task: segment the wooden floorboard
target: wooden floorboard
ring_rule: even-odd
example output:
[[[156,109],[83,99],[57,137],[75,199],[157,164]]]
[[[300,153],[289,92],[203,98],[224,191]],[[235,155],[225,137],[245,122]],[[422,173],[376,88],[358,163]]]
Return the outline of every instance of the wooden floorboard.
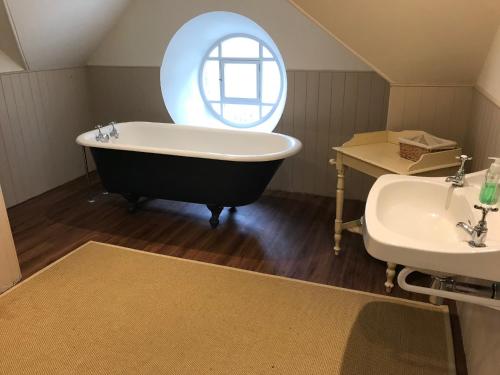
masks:
[[[145,201],[134,215],[127,212],[126,203],[119,195],[101,195],[102,188],[93,174],[90,186],[83,177],[10,209],[9,216],[24,279],[28,277],[77,247],[91,240],[157,253],[218,264],[385,295],[385,263],[372,258],[365,250],[361,236],[347,232],[343,235],[341,256],[334,256],[332,238],[335,202],[332,198],[285,192],[266,192],[257,203],[239,208],[235,214],[225,209],[221,216],[221,223],[217,229],[211,229],[208,223],[209,211],[203,205],[157,200]],[[451,311],[458,374],[467,374],[458,320],[453,303]],[[344,210],[345,220],[359,218],[365,208],[363,202],[346,200]],[[406,292],[395,286],[392,296],[411,300],[426,301],[424,296]],[[97,199],[92,205],[86,201],[91,196]]]

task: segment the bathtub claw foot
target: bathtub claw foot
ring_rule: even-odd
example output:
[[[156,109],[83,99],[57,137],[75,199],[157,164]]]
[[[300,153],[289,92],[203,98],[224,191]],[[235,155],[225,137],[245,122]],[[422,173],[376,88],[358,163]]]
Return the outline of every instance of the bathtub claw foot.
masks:
[[[137,210],[137,203],[135,203],[129,202],[128,204],[127,211],[130,213],[135,213]]]
[[[212,228],[214,229],[218,226],[219,222],[219,218],[221,211],[222,213],[223,208],[222,206],[212,205],[207,205],[207,207],[211,212],[212,215],[209,221]]]
[[[141,198],[137,195],[133,194],[123,194],[124,198],[128,201],[128,205],[127,209],[129,213],[133,213],[137,211],[139,199]]]

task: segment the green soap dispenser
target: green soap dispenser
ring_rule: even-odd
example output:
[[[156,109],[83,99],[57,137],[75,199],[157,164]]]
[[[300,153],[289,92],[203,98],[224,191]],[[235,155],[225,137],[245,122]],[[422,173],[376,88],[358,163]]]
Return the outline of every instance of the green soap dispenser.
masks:
[[[479,199],[482,204],[487,205],[495,205],[498,200],[498,184],[500,180],[500,158],[488,158],[494,161],[486,173],[486,177],[481,189]]]

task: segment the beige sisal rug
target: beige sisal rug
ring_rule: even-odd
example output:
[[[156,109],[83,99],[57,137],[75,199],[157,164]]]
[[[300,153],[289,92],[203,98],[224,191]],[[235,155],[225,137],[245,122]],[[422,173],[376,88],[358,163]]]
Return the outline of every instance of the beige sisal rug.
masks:
[[[78,249],[1,296],[0,301],[0,374],[307,374],[350,375],[405,374],[454,374],[454,361],[448,313],[446,309],[353,291],[137,251],[91,242]]]

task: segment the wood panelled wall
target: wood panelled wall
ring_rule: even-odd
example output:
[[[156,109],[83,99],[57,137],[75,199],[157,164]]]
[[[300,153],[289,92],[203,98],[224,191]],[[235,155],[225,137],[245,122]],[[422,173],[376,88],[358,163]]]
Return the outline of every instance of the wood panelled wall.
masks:
[[[328,164],[328,160],[336,157],[332,147],[340,145],[350,139],[354,133],[385,129],[389,88],[388,83],[374,72],[339,72],[289,71],[288,76],[288,85],[287,102],[283,116],[275,131],[296,137],[303,142],[303,149],[298,155],[285,161],[270,185],[270,189],[309,193],[334,197],[336,188],[336,168]],[[346,197],[356,199],[365,199],[373,182],[371,178],[349,169],[346,175]]]
[[[467,127],[470,119],[473,90],[473,87],[446,87],[400,86],[391,86],[390,91],[387,127],[390,130],[406,130],[417,129],[426,131],[437,136],[457,141],[460,145],[464,146]]]
[[[331,196],[335,195],[336,174],[334,167],[328,165],[328,160],[335,156],[330,147],[340,145],[357,132],[385,129],[386,124],[389,88],[388,83],[374,72],[289,71],[287,101],[285,111],[276,131],[296,137],[303,142],[304,147],[300,154],[284,163],[270,185],[271,189]],[[92,112],[95,123],[106,123],[110,121],[130,121],[137,120],[167,122],[172,121],[165,109],[159,83],[159,68],[115,67],[94,67],[89,67],[89,82]],[[346,197],[364,199],[371,185],[371,179],[349,170],[346,177]]]
[[[160,86],[160,68],[156,67],[108,67],[88,66],[88,77],[92,115],[94,122],[104,124],[114,121],[118,122],[133,121],[172,122],[164,103]]]
[[[472,167],[473,172],[483,169],[488,168],[491,162],[487,157],[500,157],[500,108],[493,102],[478,91],[474,90],[472,105],[472,114],[470,124],[468,128],[466,139],[466,149],[468,153],[473,156]]]
[[[82,160],[81,150],[75,143],[75,137],[83,131],[91,126],[86,75],[86,68],[77,68],[51,71],[14,73],[0,75],[0,181],[7,206],[12,206],[33,197],[82,175],[84,171]]]

